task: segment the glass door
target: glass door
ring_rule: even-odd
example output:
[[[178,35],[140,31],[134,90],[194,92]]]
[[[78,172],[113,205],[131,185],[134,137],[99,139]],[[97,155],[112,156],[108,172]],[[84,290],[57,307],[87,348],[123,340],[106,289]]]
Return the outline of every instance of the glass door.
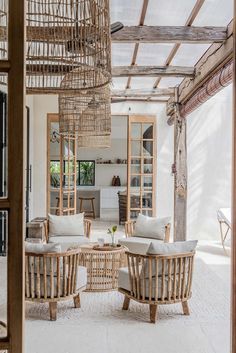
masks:
[[[156,192],[156,119],[155,117],[137,116],[129,116],[128,143],[128,205],[127,209],[128,213],[128,219],[136,219],[139,213],[150,216],[155,216]]]
[[[76,139],[69,136],[65,136],[61,135],[60,146],[60,200],[59,205],[60,215],[71,214],[76,214],[76,199],[77,177],[77,172],[76,149]]]
[[[77,175],[78,177],[76,158],[76,150],[77,146],[75,138],[63,136],[59,134],[59,119],[58,114],[48,114],[48,158],[47,156],[48,169],[47,198],[48,212],[55,215],[76,214],[76,201]]]

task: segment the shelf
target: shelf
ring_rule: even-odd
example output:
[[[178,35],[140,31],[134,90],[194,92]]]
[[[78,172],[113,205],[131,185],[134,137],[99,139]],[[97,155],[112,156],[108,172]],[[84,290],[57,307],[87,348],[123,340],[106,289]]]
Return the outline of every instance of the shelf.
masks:
[[[127,164],[125,163],[96,163],[96,166],[102,165],[102,166],[106,165],[104,166],[127,166]]]

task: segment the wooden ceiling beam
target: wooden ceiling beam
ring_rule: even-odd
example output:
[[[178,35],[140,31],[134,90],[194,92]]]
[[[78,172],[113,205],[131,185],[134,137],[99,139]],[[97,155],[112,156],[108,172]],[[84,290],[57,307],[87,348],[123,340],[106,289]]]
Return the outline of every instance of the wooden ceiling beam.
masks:
[[[168,102],[168,98],[174,94],[174,88],[159,88],[157,89],[140,89],[118,90],[111,90],[111,97],[114,98],[121,98],[125,99],[127,98],[150,99],[158,97],[165,97]],[[27,88],[26,90],[27,94],[58,94],[60,93],[60,89],[50,88]],[[75,94],[79,92],[75,89],[76,90],[70,90],[70,92]]]
[[[193,67],[170,66],[117,66],[112,68],[112,76],[115,77],[124,77],[128,76],[133,77],[140,77],[144,76],[149,77],[193,77],[195,72]]]
[[[188,18],[185,23],[185,26],[192,26],[193,23],[197,16],[205,1],[206,0],[197,0],[194,7],[191,12]],[[165,62],[166,67],[167,66],[170,65],[178,50],[180,46],[180,43],[176,44],[175,44],[167,58]],[[154,84],[153,88],[157,88],[161,80],[161,78],[158,78]]]
[[[200,44],[205,43],[222,42],[227,39],[226,35],[227,27],[200,27],[178,26],[127,26],[112,35],[112,43],[134,43],[138,44],[141,43],[196,43]],[[64,44],[67,39],[71,39],[71,31],[65,29],[60,27],[54,29],[55,32],[47,28],[38,27],[34,28],[27,28],[27,40],[34,42],[46,42],[44,41],[55,43],[55,35],[57,43]],[[2,26],[0,29],[0,40],[3,41],[7,39],[6,34]],[[131,64],[135,65],[137,54],[137,48],[135,49]]]
[[[131,26],[129,27],[125,27],[120,31],[115,33],[112,37],[112,42],[127,43],[192,43],[203,44],[215,42],[222,42],[227,39],[227,27],[200,27],[178,26]]]
[[[151,97],[170,96],[174,94],[174,88],[161,88],[157,89],[138,89],[118,90],[113,90],[111,91],[111,95],[114,99],[114,97],[118,98],[117,97],[127,98],[125,97],[132,98],[142,98]]]
[[[135,77],[143,77],[141,76],[148,77],[189,77],[193,78],[195,72],[193,67],[170,66],[166,67],[160,66],[116,66],[112,68],[112,77],[129,77],[127,76]],[[32,74],[41,76],[43,72],[47,72],[52,75],[65,74],[69,73],[71,70],[70,66],[59,67],[56,65],[39,65],[35,64],[35,65],[26,65],[26,71],[28,75]]]
[[[232,20],[228,27],[228,39],[224,43],[220,44],[216,43],[212,44],[208,50],[204,54],[195,66],[196,75],[194,79],[190,79],[186,78],[182,81],[178,88],[179,96],[179,103],[184,104],[193,96],[196,91],[204,85],[204,83],[208,81],[210,77],[220,69],[232,59],[233,55],[233,22]],[[171,97],[168,102],[167,107],[167,115],[170,116],[174,113],[174,107],[175,101],[173,97]]]
[[[165,104],[167,103],[167,99],[162,99],[138,98],[117,98],[113,97],[111,98],[111,102],[112,104],[119,103],[129,102],[132,103],[146,103]]]

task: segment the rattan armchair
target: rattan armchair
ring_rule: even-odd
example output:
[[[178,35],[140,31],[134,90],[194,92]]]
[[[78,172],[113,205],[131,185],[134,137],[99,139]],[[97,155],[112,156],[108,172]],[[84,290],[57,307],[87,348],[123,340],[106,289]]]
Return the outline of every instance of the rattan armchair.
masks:
[[[127,238],[132,236],[134,233],[135,229],[135,225],[136,221],[132,220],[130,220],[125,222],[125,234]],[[169,222],[165,227],[165,233],[164,242],[169,242],[170,238],[170,231],[171,225]]]
[[[192,277],[193,271],[194,253],[190,253],[170,255],[139,255],[128,252],[127,255],[128,265],[127,269],[121,269],[119,275],[119,286],[118,290],[125,295],[123,306],[123,310],[128,310],[130,301],[132,299],[140,303],[149,304],[150,310],[150,322],[155,324],[157,316],[157,309],[158,305],[177,303],[180,302],[182,305],[184,315],[189,315],[188,301],[191,297]]]
[[[25,252],[25,300],[28,301],[40,303],[49,303],[50,319],[51,320],[55,321],[57,317],[57,302],[68,300],[74,297],[74,304],[75,308],[80,308],[80,292],[86,289],[87,279],[87,271],[85,267],[79,266],[79,255],[80,249],[72,250],[63,253],[37,253]]]

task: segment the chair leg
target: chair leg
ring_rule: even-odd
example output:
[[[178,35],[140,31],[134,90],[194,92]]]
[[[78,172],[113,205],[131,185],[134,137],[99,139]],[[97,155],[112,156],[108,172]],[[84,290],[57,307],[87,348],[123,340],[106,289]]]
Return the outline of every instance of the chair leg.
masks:
[[[80,308],[81,307],[80,298],[80,294],[78,294],[78,295],[74,297],[74,307],[76,308]]]
[[[128,310],[129,309],[130,299],[129,297],[125,296],[124,299],[122,310]]]
[[[52,321],[56,321],[57,319],[57,302],[49,302],[50,319]]]
[[[186,301],[182,301],[182,306],[184,315],[190,315],[190,310],[189,309],[188,302]]]
[[[92,204],[92,211],[93,217],[95,220],[95,211],[94,204],[94,200],[93,199],[91,200]]]
[[[157,315],[157,305],[155,304],[151,304],[149,305],[150,311],[150,322],[152,323],[156,323]]]
[[[80,206],[79,211],[81,214],[83,211],[83,201],[81,198],[80,202]]]

